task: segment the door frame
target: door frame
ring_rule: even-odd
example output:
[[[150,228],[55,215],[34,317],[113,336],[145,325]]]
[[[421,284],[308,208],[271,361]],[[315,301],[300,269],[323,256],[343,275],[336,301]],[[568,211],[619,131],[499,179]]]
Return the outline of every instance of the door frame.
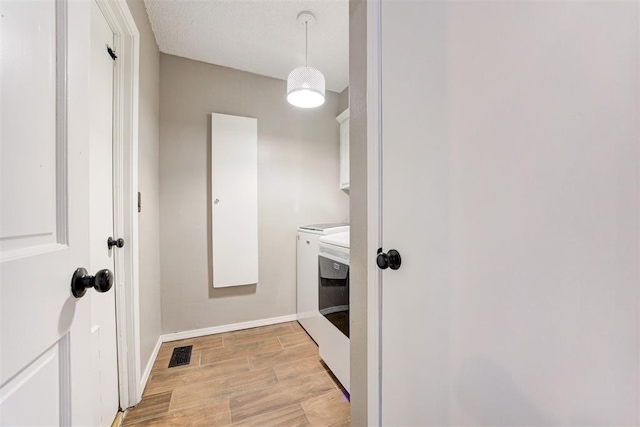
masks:
[[[140,360],[139,290],[138,227],[137,203],[138,197],[138,116],[139,94],[139,63],[140,35],[132,15],[125,0],[95,0],[114,34],[114,48],[118,57],[115,63],[113,90],[113,172],[114,236],[125,239],[126,245],[120,250],[114,251],[115,270],[117,347],[119,400],[121,410],[137,405],[140,401],[142,396]]]
[[[382,390],[382,316],[382,270],[377,268],[376,257],[378,248],[383,247],[382,236],[382,171],[382,99],[381,16],[382,0],[366,1],[366,43],[367,47],[366,64],[367,158],[367,242],[368,258],[367,269],[367,404],[367,420],[369,425],[381,426]]]

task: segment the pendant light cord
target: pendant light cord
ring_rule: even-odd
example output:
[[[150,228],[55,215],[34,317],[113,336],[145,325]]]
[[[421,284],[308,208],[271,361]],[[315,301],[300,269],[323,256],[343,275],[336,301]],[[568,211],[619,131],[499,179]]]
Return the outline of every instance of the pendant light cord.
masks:
[[[308,67],[308,21],[305,21],[305,66]]]

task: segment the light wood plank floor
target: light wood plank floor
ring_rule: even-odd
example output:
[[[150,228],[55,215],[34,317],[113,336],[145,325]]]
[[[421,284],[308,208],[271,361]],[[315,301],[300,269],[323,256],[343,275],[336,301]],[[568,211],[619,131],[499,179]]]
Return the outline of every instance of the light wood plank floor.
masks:
[[[350,406],[347,393],[320,360],[317,346],[297,322],[292,322],[166,343],[162,345],[140,404],[126,413],[123,426],[348,426],[350,422]],[[190,365],[168,368],[173,347],[194,345]]]

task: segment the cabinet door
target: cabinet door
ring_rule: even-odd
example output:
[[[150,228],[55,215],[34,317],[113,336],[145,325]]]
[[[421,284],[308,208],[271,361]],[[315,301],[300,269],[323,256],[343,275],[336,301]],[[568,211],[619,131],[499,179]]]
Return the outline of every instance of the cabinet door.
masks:
[[[309,233],[299,232],[297,239],[297,311],[299,322],[317,343],[317,324],[319,314],[318,307],[318,235]]]
[[[213,113],[211,117],[211,160],[212,164],[211,183],[212,218],[213,274],[213,288],[225,287],[258,283],[259,264],[258,259],[257,151],[257,119]]]

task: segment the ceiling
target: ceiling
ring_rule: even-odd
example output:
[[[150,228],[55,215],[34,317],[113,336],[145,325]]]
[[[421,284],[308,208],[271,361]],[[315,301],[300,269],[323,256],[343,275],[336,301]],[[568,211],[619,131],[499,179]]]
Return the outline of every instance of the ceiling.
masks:
[[[144,0],[158,46],[161,52],[285,80],[292,69],[305,64],[305,41],[304,26],[296,20],[300,11],[310,11],[316,16],[316,22],[309,26],[309,65],[318,69],[324,74],[328,90],[340,92],[348,86],[348,0]]]

